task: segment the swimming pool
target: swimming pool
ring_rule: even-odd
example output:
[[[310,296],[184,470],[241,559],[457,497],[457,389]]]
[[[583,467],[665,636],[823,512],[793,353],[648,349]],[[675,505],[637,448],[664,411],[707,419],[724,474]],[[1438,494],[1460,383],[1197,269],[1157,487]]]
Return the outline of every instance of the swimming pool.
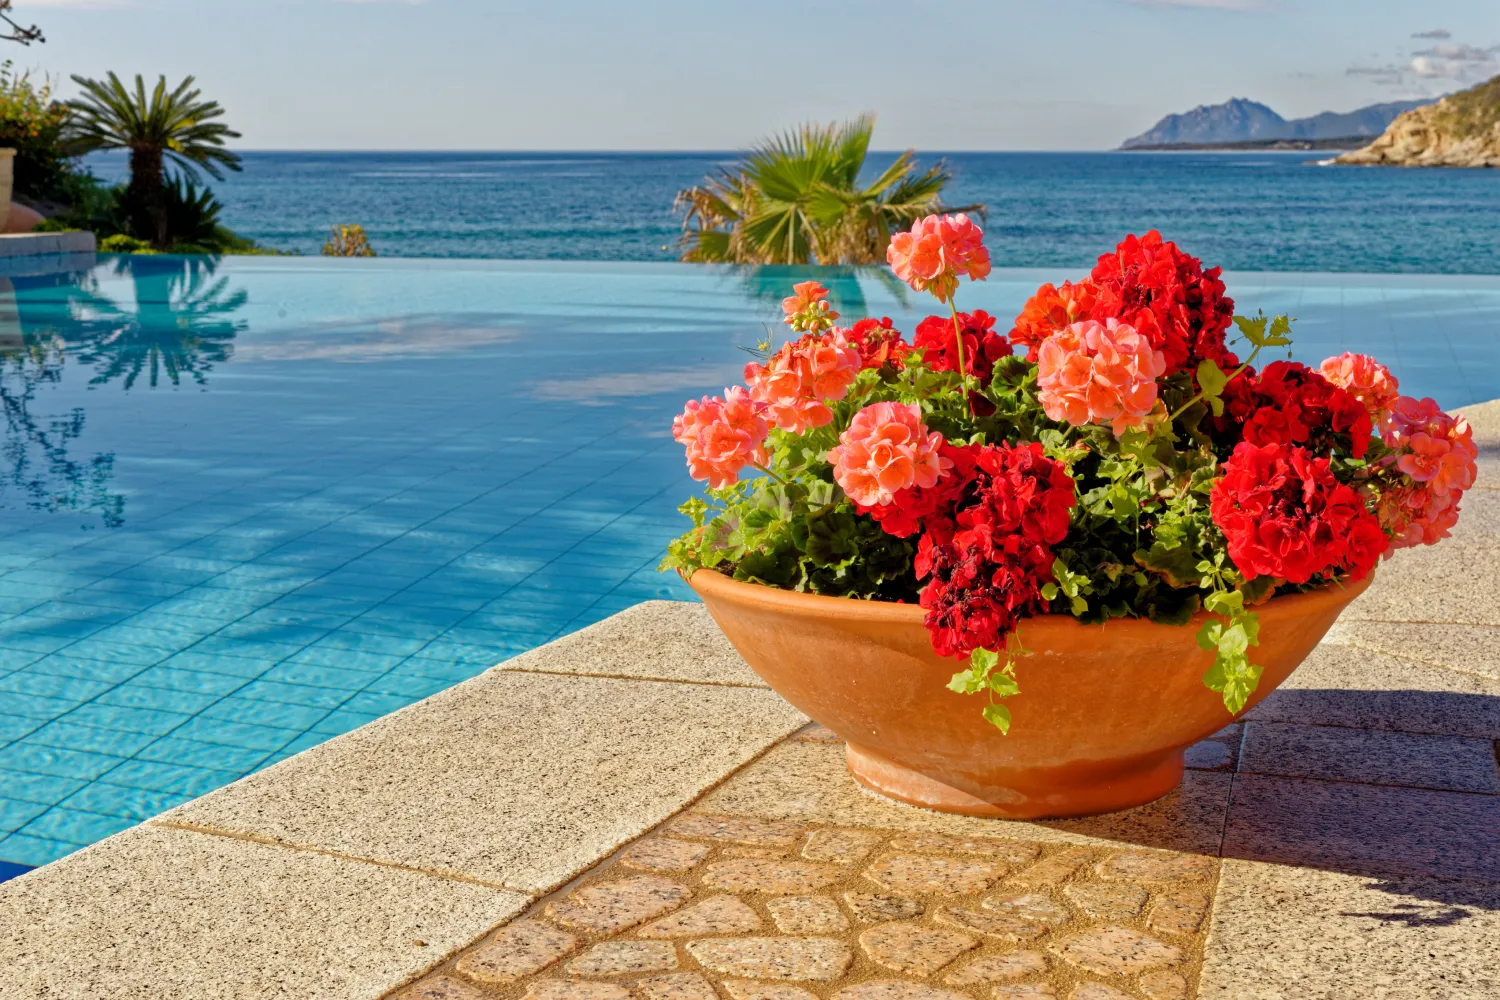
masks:
[[[466,678],[512,655],[649,598],[692,599],[683,583],[654,571],[663,544],[684,527],[674,509],[692,488],[668,428],[684,397],[717,391],[740,376],[744,346],[777,331],[777,301],[801,271],[777,268],[748,272],[677,265],[440,261],[133,257],[74,262],[69,270],[0,280],[1,395],[8,424],[0,500],[0,861],[36,866]],[[1408,392],[1456,406],[1500,395],[1500,278],[1230,274],[1240,307],[1299,315],[1297,356],[1312,361],[1349,348],[1388,360]],[[878,274],[822,270],[846,315],[887,314],[910,333],[921,305]],[[1008,319],[1038,283],[1070,275],[1004,270],[960,301]]]

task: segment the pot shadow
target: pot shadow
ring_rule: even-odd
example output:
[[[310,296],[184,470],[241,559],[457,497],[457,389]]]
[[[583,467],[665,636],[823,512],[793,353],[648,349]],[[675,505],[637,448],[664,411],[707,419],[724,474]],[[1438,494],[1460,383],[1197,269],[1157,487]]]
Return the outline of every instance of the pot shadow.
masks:
[[[1188,770],[1182,786],[1162,799],[1133,810],[1076,820],[1045,821],[1039,825],[1133,844],[1352,875],[1369,881],[1339,890],[1338,902],[1352,904],[1345,914],[1411,927],[1448,926],[1485,912],[1500,912],[1500,697],[1485,694],[1416,690],[1280,689],[1247,714],[1237,745],[1218,770]]]

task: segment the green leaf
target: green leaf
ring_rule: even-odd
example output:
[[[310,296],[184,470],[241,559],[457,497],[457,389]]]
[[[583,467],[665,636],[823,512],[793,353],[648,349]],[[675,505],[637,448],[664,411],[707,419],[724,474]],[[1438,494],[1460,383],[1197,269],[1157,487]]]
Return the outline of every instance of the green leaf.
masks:
[[[1234,317],[1235,324],[1248,341],[1256,347],[1287,346],[1291,344],[1290,333],[1292,318],[1286,315],[1279,315],[1270,320],[1259,311],[1254,318],[1239,316]]]
[[[1215,416],[1222,416],[1224,408],[1221,395],[1230,378],[1212,359],[1204,359],[1197,368],[1197,379],[1204,399],[1210,406]]]
[[[1011,723],[1011,714],[1006,706],[999,704],[990,704],[983,708],[982,715],[985,720],[993,725],[1004,734],[1008,733]]]

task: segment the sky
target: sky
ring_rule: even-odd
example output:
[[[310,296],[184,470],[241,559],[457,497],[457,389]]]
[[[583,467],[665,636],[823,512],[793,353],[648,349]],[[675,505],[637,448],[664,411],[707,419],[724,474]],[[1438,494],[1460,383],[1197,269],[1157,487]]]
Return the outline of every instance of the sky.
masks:
[[[1288,118],[1411,97],[1437,96],[1500,73],[1500,2],[1491,0],[754,0],[144,0],[13,0],[15,19],[44,29],[46,44],[4,49],[18,67],[55,76],[64,95],[73,91],[68,74],[194,75],[206,96],[221,101],[244,149],[737,149],[801,121],[843,119],[865,110],[877,114],[876,148],[941,150],[1108,149],[1169,113],[1242,96],[1262,101]]]

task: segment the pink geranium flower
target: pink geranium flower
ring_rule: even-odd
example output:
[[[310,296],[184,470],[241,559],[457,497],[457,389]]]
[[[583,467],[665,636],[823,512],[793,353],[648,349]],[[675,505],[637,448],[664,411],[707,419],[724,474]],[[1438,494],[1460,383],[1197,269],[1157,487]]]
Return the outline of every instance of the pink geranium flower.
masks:
[[[919,405],[888,402],[874,403],[859,411],[840,437],[840,444],[829,451],[828,460],[834,465],[834,479],[852,499],[865,507],[889,505],[898,491],[913,487],[931,488],[952,461],[941,457],[939,451],[945,440],[939,432],[931,432],[922,424]]]
[[[741,470],[747,464],[765,465],[769,459],[763,444],[770,429],[763,415],[765,405],[753,399],[743,387],[726,388],[725,398],[704,396],[701,401],[688,400],[683,413],[674,418],[673,438],[685,446],[688,467],[692,478],[708,481],[710,488],[722,488],[736,481]]]
[[[810,335],[785,345],[763,365],[750,362],[743,374],[751,396],[765,405],[767,418],[782,430],[798,433],[830,423],[833,415],[826,402],[844,398],[862,368],[859,349],[849,342],[843,330],[836,328],[820,336]]]
[[[1395,466],[1415,482],[1425,484],[1439,497],[1471,488],[1476,477],[1478,451],[1472,440],[1472,430],[1464,417],[1445,414],[1434,400],[1400,396],[1391,405],[1383,439],[1388,448],[1397,453]]]
[[[1146,338],[1130,326],[1112,318],[1104,324],[1091,320],[1077,322],[1044,340],[1038,352],[1039,399],[1048,418],[1079,426],[1089,423],[1109,423],[1117,436],[1129,428],[1139,426],[1156,405],[1158,394],[1157,380],[1166,370],[1165,354],[1152,348]]]
[[[1381,496],[1374,512],[1382,527],[1392,534],[1385,554],[1389,556],[1395,549],[1434,544],[1447,537],[1458,519],[1460,491],[1440,496],[1424,486],[1415,484],[1387,491]]]
[[[888,247],[887,258],[896,275],[917,291],[928,290],[941,301],[950,301],[957,287],[959,275],[966,276],[971,280],[983,280],[991,271],[989,253],[983,242],[983,231],[963,213],[941,216],[930,215],[915,222],[909,231],[894,235]]]
[[[1388,420],[1390,408],[1399,396],[1399,384],[1388,368],[1369,356],[1347,352],[1341,355],[1324,360],[1319,369],[1324,378],[1351,393],[1365,405],[1377,427],[1383,428]]]
[[[795,331],[817,331],[830,327],[840,314],[831,310],[827,297],[829,290],[817,281],[807,281],[793,285],[794,294],[783,299],[784,322]]]

